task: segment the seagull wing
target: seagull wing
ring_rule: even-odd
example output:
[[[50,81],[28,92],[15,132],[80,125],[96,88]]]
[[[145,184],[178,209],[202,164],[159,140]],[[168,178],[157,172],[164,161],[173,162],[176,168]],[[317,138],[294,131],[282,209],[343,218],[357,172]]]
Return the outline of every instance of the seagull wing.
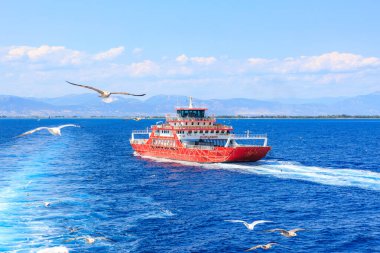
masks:
[[[295,229],[289,230],[290,234],[292,232],[296,232],[301,231],[306,229],[298,228],[297,228]]]
[[[245,221],[241,220],[224,220],[227,222],[240,223],[247,223]]]
[[[139,96],[144,96],[147,94],[134,94],[126,92],[110,92],[110,94],[117,94],[124,95]]]
[[[33,129],[22,134],[15,137],[20,137],[28,135],[41,130],[48,129],[47,127],[40,127]]]
[[[255,250],[259,248],[263,248],[263,245],[256,245],[258,246],[254,246],[244,251],[251,251]]]
[[[104,92],[104,91],[91,86],[77,84],[67,81],[66,82],[68,83],[72,85],[73,85],[89,89],[93,90],[101,94],[105,93]]]
[[[262,220],[258,220],[253,222],[252,223],[253,227],[254,226],[258,224],[270,222],[271,222],[273,221]]]
[[[81,127],[79,125],[71,124],[64,124],[66,125],[62,125],[57,128],[60,129],[67,127]]]
[[[277,228],[276,229],[266,230],[268,232],[278,232],[276,231],[284,232],[288,232],[286,230]]]

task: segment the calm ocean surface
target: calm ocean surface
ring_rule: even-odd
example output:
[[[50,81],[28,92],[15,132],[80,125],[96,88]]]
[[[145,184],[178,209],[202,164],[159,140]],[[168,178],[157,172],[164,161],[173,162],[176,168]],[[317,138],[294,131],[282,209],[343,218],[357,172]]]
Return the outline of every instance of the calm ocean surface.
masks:
[[[222,164],[199,164],[142,158],[134,155],[128,141],[132,129],[145,129],[157,120],[134,121],[113,119],[35,120],[1,119],[0,124],[0,252],[35,252],[43,248],[63,245],[73,252],[241,252],[257,244],[276,242],[280,244],[269,252],[380,252],[380,120],[219,120],[219,122],[234,126],[237,133],[249,129],[256,133],[267,133],[272,150],[264,160],[256,163]],[[13,137],[33,128],[41,126],[54,126],[68,123],[80,124],[83,128],[64,128],[61,137],[55,137],[45,131],[21,138]],[[307,229],[292,239],[264,231],[276,227],[290,229],[299,227]],[[225,222],[226,219],[241,219],[251,221],[263,218],[274,222],[259,225],[251,232],[241,224]],[[86,244],[82,236],[102,237],[108,240],[98,240],[93,244]],[[49,207],[44,207],[44,201],[52,202]],[[78,240],[66,241],[73,238]]]

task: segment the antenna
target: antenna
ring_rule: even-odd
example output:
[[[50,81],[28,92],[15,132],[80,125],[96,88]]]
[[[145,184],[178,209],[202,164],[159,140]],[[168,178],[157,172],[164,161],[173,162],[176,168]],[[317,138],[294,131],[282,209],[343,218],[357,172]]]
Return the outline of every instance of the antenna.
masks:
[[[189,108],[193,108],[192,99],[191,95],[189,98]]]

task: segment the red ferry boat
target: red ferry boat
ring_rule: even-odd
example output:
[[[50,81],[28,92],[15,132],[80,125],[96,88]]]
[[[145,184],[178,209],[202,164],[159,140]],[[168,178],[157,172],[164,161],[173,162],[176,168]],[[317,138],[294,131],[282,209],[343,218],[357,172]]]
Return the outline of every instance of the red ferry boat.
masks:
[[[264,158],[271,148],[267,144],[267,135],[251,135],[249,130],[244,134],[233,134],[233,127],[216,123],[216,117],[208,117],[204,114],[207,108],[194,108],[190,97],[189,107],[176,108],[177,113],[176,117],[166,116],[166,122],[158,122],[149,129],[140,131],[132,131],[132,135],[130,141],[132,147],[138,155],[204,163],[229,162],[239,162],[256,161]],[[260,145],[256,143],[242,144],[247,141],[256,142],[263,142]],[[145,139],[135,137],[139,135],[145,135],[149,137]]]

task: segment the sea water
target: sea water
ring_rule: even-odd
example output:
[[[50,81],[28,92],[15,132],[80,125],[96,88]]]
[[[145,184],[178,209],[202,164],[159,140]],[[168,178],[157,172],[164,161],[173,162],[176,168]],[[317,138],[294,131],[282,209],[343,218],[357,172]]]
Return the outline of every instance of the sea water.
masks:
[[[136,156],[129,144],[131,130],[147,128],[158,120],[88,119],[1,119],[0,124],[0,252],[35,252],[46,247],[65,246],[72,252],[241,252],[255,245],[273,242],[279,243],[271,252],[380,252],[380,120],[360,119],[297,120],[275,119],[218,119],[220,123],[234,126],[237,133],[248,129],[255,134],[267,133],[271,150],[264,160],[254,163],[200,164]],[[14,137],[28,130],[41,126],[55,126],[68,123],[78,124],[82,128],[64,128],[61,136],[57,137],[43,131],[19,138]],[[269,220],[274,222],[257,225],[253,231],[247,230],[242,224],[225,222],[229,219],[240,219],[250,221],[261,219]],[[298,227],[306,229],[292,239],[265,230],[276,228],[292,229]],[[93,244],[89,244],[83,239],[88,236],[98,238]]]

